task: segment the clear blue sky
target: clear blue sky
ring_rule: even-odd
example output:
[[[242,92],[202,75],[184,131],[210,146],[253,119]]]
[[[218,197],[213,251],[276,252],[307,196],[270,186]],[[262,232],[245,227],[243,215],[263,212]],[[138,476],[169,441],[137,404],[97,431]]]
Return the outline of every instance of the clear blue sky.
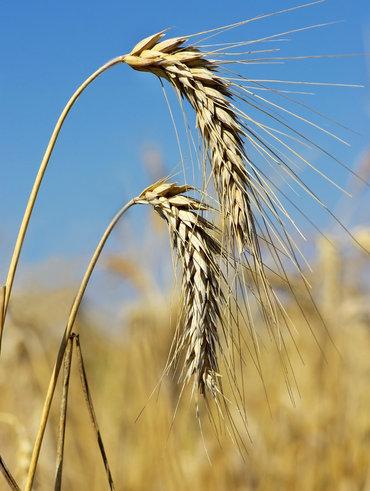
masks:
[[[300,2],[271,0],[251,1],[245,0],[213,1],[189,0],[185,3],[159,0],[152,2],[95,1],[91,0],[54,2],[38,1],[3,1],[0,12],[0,197],[0,272],[4,272],[32,182],[54,124],[65,103],[78,84],[108,59],[128,51],[138,40],[165,27],[172,27],[174,35],[194,32],[233,22],[266,12],[295,5]],[[34,216],[22,258],[26,263],[60,255],[86,255],[90,253],[109,218],[126,198],[140,190],[149,180],[142,167],[142,154],[146,144],[155,144],[160,149],[169,171],[178,165],[179,156],[171,123],[158,82],[154,77],[119,66],[105,74],[82,96],[63,129],[48,171]],[[325,4],[268,21],[245,26],[231,33],[226,40],[243,40],[320,22],[343,19],[345,23],[295,36],[294,54],[338,53],[370,50],[370,4],[368,0],[344,1],[328,0]],[[277,75],[283,78],[366,83],[365,89],[354,91],[325,89],[314,100],[315,107],[322,108],[362,133],[362,137],[349,135],[354,146],[342,156],[350,166],[355,165],[361,153],[370,142],[370,98],[365,58],[296,63],[277,68]],[[264,66],[256,67],[256,73],[263,79]],[[273,68],[265,67],[269,76],[274,73]]]

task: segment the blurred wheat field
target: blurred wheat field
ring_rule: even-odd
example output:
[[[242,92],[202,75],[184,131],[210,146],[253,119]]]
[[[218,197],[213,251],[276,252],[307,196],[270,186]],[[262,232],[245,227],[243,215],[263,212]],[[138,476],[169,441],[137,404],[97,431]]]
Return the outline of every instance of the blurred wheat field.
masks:
[[[331,26],[333,22],[309,23],[252,39],[208,44],[207,40],[236,28],[320,5],[324,0],[313,1],[182,37],[168,37],[165,29],[140,40],[127,52],[107,61],[86,78],[68,100],[52,132],[31,191],[0,292],[0,472],[0,489],[26,490],[217,490],[269,491],[274,490],[370,490],[370,281],[370,228],[356,212],[368,195],[369,156],[356,169],[352,159],[339,150],[352,145],[343,133],[357,132],[299,99],[313,94],[305,88],[358,89],[365,87],[357,83],[272,79],[251,78],[251,66],[294,61],[357,57],[362,53],[310,54],[278,53],[292,35]],[[160,157],[147,155],[147,174],[156,179],[138,194],[133,193],[105,227],[79,284],[75,284],[77,250],[70,260],[61,253],[62,266],[54,272],[47,262],[40,264],[33,279],[13,292],[14,281],[34,207],[63,124],[80,96],[98,77],[119,64],[159,79],[178,145],[180,161],[169,175]],[[124,214],[123,242],[115,253],[103,250],[110,236],[116,233]],[[139,204],[159,215],[152,220],[143,214],[134,225],[126,211]],[[107,312],[99,301],[99,274],[104,296],[114,295]],[[176,116],[165,88],[172,88],[180,106]],[[183,130],[178,131],[178,116],[183,118]],[[89,282],[99,269],[97,283]],[[191,165],[193,180],[187,180]],[[181,172],[181,182],[172,181]]]
[[[204,417],[204,444],[188,393],[184,395],[172,425],[180,388],[176,380],[166,375],[159,390],[148,400],[164,369],[178,314],[176,296],[169,303],[168,296],[152,290],[151,297],[140,297],[129,306],[121,331],[112,332],[82,314],[79,323],[80,337],[96,412],[117,489],[134,490],[365,490],[370,489],[370,393],[368,389],[370,370],[369,343],[370,339],[369,292],[365,284],[360,283],[358,272],[370,271],[368,257],[352,248],[345,258],[325,240],[318,242],[318,251],[313,266],[321,275],[312,278],[314,295],[326,318],[335,347],[324,330],[318,331],[325,358],[317,347],[310,332],[287,294],[286,305],[297,326],[297,340],[304,365],[293,346],[288,347],[300,393],[292,402],[278,367],[278,352],[269,346],[267,335],[263,335],[261,359],[271,412],[258,376],[247,355],[244,375],[247,379],[245,398],[251,442],[247,442],[248,454],[244,460],[226,433],[221,429],[218,435]],[[0,426],[2,454],[20,485],[24,482],[33,441],[59,335],[58,329],[73,293],[73,288],[51,291],[37,289],[17,294],[11,313],[11,328],[5,338],[1,377]],[[107,490],[106,476],[83,398],[75,360],[72,369],[66,436],[63,488],[73,490]],[[35,489],[52,489],[54,480],[60,392],[54,403],[38,470]],[[111,258],[109,268],[131,281],[141,273],[132,261],[129,268],[124,268],[125,258]],[[307,307],[306,314],[313,328],[317,327],[317,315]],[[366,231],[360,234],[364,244],[369,237]]]

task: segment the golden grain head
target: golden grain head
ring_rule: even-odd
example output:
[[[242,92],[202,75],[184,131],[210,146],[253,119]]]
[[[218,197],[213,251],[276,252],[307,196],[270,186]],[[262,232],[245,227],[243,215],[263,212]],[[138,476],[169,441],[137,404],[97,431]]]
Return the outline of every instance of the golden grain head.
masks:
[[[201,394],[205,396],[209,393],[214,397],[220,392],[217,353],[219,347],[218,329],[222,315],[222,306],[225,300],[220,286],[221,270],[219,262],[221,249],[219,243],[211,233],[216,227],[198,213],[203,210],[207,210],[207,205],[189,196],[182,194],[193,188],[186,185],[181,186],[163,181],[159,182],[145,189],[138,199],[142,203],[150,204],[167,223],[172,244],[182,268],[182,291],[184,315],[184,327],[175,348],[175,360],[184,352],[185,360],[182,376],[183,381],[187,382],[194,377],[195,383]]]
[[[125,58],[125,62],[135,69],[143,71],[148,71],[168,80],[182,96],[186,97],[196,111],[197,123],[210,155],[212,173],[231,235],[235,238],[241,252],[245,248],[258,259],[258,248],[255,243],[254,219],[248,197],[251,186],[245,165],[246,159],[242,141],[242,128],[229,99],[231,95],[227,83],[217,72],[217,63],[207,59],[206,55],[193,46],[184,46],[187,38],[179,37],[160,42],[163,32],[150,37],[139,43]]]

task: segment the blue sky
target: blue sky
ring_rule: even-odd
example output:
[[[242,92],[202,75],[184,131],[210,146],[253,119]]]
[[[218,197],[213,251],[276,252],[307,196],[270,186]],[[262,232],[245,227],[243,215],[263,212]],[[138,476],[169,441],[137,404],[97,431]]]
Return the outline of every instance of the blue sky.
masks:
[[[34,1],[1,2],[0,21],[0,56],[1,60],[0,85],[0,274],[5,272],[10,252],[35,174],[55,122],[66,101],[82,80],[110,58],[126,52],[140,39],[165,27],[172,27],[174,35],[194,32],[230,23],[266,12],[295,5],[300,2],[254,1],[202,1],[172,2],[73,1],[53,2]],[[49,168],[31,224],[22,259],[26,264],[57,256],[85,256],[90,253],[106,223],[121,203],[148,183],[149,178],[143,167],[143,154],[148,146],[154,146],[161,153],[169,172],[178,166],[179,155],[171,122],[158,81],[150,75],[136,72],[120,65],[104,75],[81,97],[64,126]],[[370,5],[368,0],[358,0],[354,2],[329,0],[316,7],[239,28],[221,40],[244,40],[315,23],[337,20],[346,22],[314,32],[303,33],[294,37],[294,54],[346,53],[370,50]],[[283,78],[366,83],[365,90],[323,90],[314,98],[314,105],[360,132],[363,136],[349,135],[353,148],[344,150],[343,157],[351,167],[357,164],[361,154],[370,143],[370,96],[368,82],[369,74],[365,58],[311,61],[289,64],[276,68],[276,75]],[[274,67],[255,66],[257,76],[274,75]],[[323,189],[334,204],[338,197]],[[346,177],[339,171],[339,181],[346,182]],[[324,224],[323,217],[313,215]]]

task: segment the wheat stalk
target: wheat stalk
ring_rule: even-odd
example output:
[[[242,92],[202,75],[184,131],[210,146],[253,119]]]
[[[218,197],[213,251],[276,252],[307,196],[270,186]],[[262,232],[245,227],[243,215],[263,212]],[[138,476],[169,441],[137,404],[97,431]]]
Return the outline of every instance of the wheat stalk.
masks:
[[[14,491],[20,491],[20,488],[9,470],[4,461],[2,457],[0,455],[0,470],[4,477],[10,489]]]
[[[206,205],[192,198],[181,194],[190,189],[190,186],[179,186],[161,181],[144,190],[138,197],[132,199],[119,210],[104,232],[90,260],[71,308],[66,327],[61,341],[46,395],[40,423],[33,450],[25,490],[31,491],[42,443],[59,374],[67,346],[88,284],[106,242],[119,221],[129,208],[136,204],[151,204],[168,223],[174,246],[183,263],[184,271],[183,289],[185,296],[185,331],[179,349],[186,345],[187,349],[185,365],[185,382],[195,375],[200,392],[206,396],[206,388],[215,396],[220,387],[217,382],[218,372],[217,355],[216,351],[219,344],[217,330],[217,324],[220,318],[223,297],[220,287],[221,268],[217,261],[221,249],[216,239],[209,233],[216,228],[196,212],[207,209]]]
[[[67,421],[68,398],[70,382],[73,348],[73,337],[70,337],[68,341],[64,358],[63,380],[62,385],[62,393],[60,407],[59,429],[58,433],[57,448],[56,469],[54,485],[54,491],[61,491],[62,487],[63,468],[64,460],[65,437]]]
[[[97,78],[112,67],[122,62],[122,56],[118,56],[104,64],[94,72],[77,88],[68,101],[61,113],[58,119],[51,135],[41,162],[30,193],[19,230],[12,254],[9,266],[5,285],[1,287],[1,291],[0,295],[4,298],[0,302],[1,307],[0,324],[0,349],[1,347],[1,340],[9,304],[12,293],[13,285],[21,253],[34,207],[53,151],[57,140],[64,123],[69,113],[77,100],[87,87]]]
[[[25,491],[31,491],[33,484],[42,443],[43,439],[58,378],[69,339],[72,333],[79,310],[87,287],[99,258],[106,243],[112,232],[121,218],[135,202],[131,200],[121,208],[111,221],[102,236],[90,260],[71,308],[63,336],[60,344],[47,391],[40,422],[35,441],[25,486]]]
[[[182,267],[182,293],[184,305],[184,323],[183,332],[175,349],[176,357],[184,348],[186,352],[183,373],[184,383],[193,378],[201,394],[205,396],[209,393],[215,398],[220,389],[218,381],[219,375],[217,356],[219,344],[218,326],[221,322],[221,313],[225,298],[221,290],[220,280],[222,276],[220,265],[221,251],[221,246],[214,236],[215,226],[198,213],[204,210],[208,210],[208,206],[193,198],[183,194],[192,188],[188,186],[177,186],[176,184],[159,181],[143,191],[139,198],[139,202],[153,206],[156,212],[167,222],[172,246]]]

